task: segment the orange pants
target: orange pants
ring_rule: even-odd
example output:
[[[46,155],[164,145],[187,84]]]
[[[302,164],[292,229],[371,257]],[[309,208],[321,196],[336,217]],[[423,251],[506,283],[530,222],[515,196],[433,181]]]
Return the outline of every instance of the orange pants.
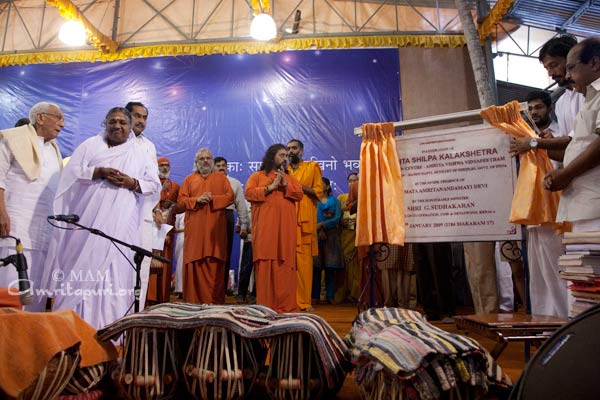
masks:
[[[257,304],[264,305],[279,313],[294,312],[300,311],[296,301],[297,281],[296,271],[293,265],[289,265],[276,260],[256,260],[254,264],[256,280],[256,298]]]
[[[224,271],[225,261],[209,257],[207,257],[184,265],[183,270],[183,300],[186,302],[204,304],[224,304],[225,300]]]
[[[296,261],[297,267],[297,305],[303,310],[311,307],[312,282],[313,278],[313,259],[311,242],[307,243],[308,244],[303,243],[297,247]]]

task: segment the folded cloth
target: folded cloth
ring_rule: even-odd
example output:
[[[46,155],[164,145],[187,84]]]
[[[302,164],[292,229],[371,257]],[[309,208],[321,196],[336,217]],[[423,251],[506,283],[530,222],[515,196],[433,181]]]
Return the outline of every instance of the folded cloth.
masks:
[[[471,338],[444,331],[428,323],[424,317],[416,311],[396,308],[373,308],[358,315],[354,322],[353,327],[345,339],[351,352],[352,364],[356,367],[355,379],[360,386],[368,392],[372,389],[376,389],[386,382],[385,390],[395,390],[399,391],[416,390],[421,398],[438,398],[442,392],[461,387],[467,390],[487,392],[492,388],[506,391],[513,385],[509,377],[505,375],[486,350]]]
[[[111,343],[98,341],[95,337],[96,330],[85,322],[73,310],[65,310],[49,313],[37,313],[27,312],[11,308],[2,308],[0,312],[0,372],[0,392],[4,392],[7,396],[16,398],[25,389],[34,383],[40,373],[56,354],[77,345],[81,356],[80,366],[88,366],[117,359],[116,351]]]

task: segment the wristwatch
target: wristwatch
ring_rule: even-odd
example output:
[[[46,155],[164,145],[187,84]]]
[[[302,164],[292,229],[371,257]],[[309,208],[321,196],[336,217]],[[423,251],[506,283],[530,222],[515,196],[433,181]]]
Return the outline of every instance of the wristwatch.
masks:
[[[529,143],[530,149],[534,150],[537,149],[538,143],[538,142],[537,138],[532,138]]]

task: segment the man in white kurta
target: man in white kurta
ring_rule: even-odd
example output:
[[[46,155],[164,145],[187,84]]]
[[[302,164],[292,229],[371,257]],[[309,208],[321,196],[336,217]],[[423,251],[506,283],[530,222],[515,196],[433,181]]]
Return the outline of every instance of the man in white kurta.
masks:
[[[600,230],[600,53],[600,38],[588,38],[572,48],[567,57],[567,73],[575,83],[576,90],[586,93],[584,104],[575,118],[573,137],[566,149],[563,162],[564,168],[552,171],[545,178],[545,188],[551,190],[562,190],[557,216],[557,221],[569,221],[573,223],[573,231],[595,231]],[[589,59],[584,59],[584,54],[593,54]]]
[[[158,177],[158,167],[156,161],[157,158],[155,146],[144,133],[147,124],[148,112],[147,108],[141,102],[129,102],[125,107],[130,111],[132,119],[132,130],[135,135],[135,142],[143,151],[143,155],[150,158],[154,164],[155,172]],[[141,225],[141,247],[152,252],[153,244],[153,225],[155,222],[153,216],[153,210],[158,202],[153,200],[153,197],[147,197],[143,205],[143,221]],[[151,260],[146,256],[142,263],[141,276],[140,311],[144,308],[146,301]],[[160,199],[160,189],[157,193]]]
[[[532,314],[554,316],[567,319],[568,315],[568,297],[567,282],[562,280],[559,272],[558,259],[563,252],[562,239],[562,234],[556,232],[550,224],[534,226],[527,226],[527,246],[529,266],[529,285],[531,308]],[[566,122],[574,120],[574,114],[567,119],[566,108],[557,113],[561,117],[562,124],[550,120],[551,106],[550,96],[544,92],[535,92],[539,95],[528,95],[528,106],[533,116],[537,114],[537,118],[533,118],[539,131],[544,133],[544,136],[557,137],[566,136],[574,128]],[[572,90],[567,90],[563,95],[566,99],[570,99]],[[554,169],[560,167],[561,163],[553,160]]]
[[[76,148],[61,178],[54,205],[56,214],[75,214],[80,216],[79,224],[97,229],[124,242],[136,245],[141,245],[140,229],[144,211],[143,204],[147,201],[157,202],[161,185],[155,172],[156,162],[145,156],[141,147],[136,144],[135,137],[132,132],[125,143],[110,147],[104,132],[85,141]],[[129,310],[133,310],[135,275],[133,265],[133,252],[104,238],[83,230],[58,230],[51,241],[43,281],[55,295],[54,310],[73,309],[85,320],[98,329],[124,316]],[[93,179],[95,168],[113,168],[140,182],[137,190],[116,186],[105,179]]]
[[[555,137],[572,136],[573,132],[574,121],[577,114],[582,107],[584,102],[584,96],[580,93],[573,89],[571,85],[567,85],[564,92],[556,102],[554,108],[555,114],[557,118],[558,130],[552,135]]]
[[[562,234],[556,233],[552,226],[547,224],[542,226],[528,227],[528,255],[530,274],[529,290],[530,288],[531,309],[533,314],[550,315],[566,318],[568,313],[568,298],[567,283],[560,278],[558,263],[558,257],[563,253],[562,240]],[[560,168],[563,153],[570,141],[573,134],[574,122],[576,116],[583,103],[583,95],[574,90],[574,83],[567,77],[566,62],[568,52],[576,45],[576,41],[573,37],[563,36],[554,38],[545,43],[540,52],[539,59],[543,64],[548,73],[557,84],[566,90],[556,102],[554,111],[557,118],[557,126],[539,127],[544,134],[551,130],[551,135],[543,134],[541,139],[537,139],[535,143],[538,151],[546,150],[552,159],[553,168]],[[520,153],[532,150],[530,138],[515,139],[511,146],[511,150]]]
[[[30,111],[31,124],[0,132],[0,236],[11,235],[20,239],[24,247],[24,254],[28,263],[28,274],[33,291],[33,303],[24,308],[29,311],[45,311],[46,297],[35,290],[40,288],[41,276],[52,229],[46,221],[47,216],[53,214],[52,205],[62,167],[62,159],[55,139],[64,125],[64,117],[58,106],[50,103],[37,103]],[[9,287],[13,292],[18,289],[18,275],[16,269],[11,266],[0,268],[0,287]],[[11,239],[0,239],[0,258],[15,253],[15,241]]]

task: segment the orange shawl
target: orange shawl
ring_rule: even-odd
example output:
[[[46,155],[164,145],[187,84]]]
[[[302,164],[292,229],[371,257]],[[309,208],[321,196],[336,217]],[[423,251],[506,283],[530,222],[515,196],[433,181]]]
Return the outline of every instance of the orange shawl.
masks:
[[[558,192],[551,192],[544,190],[543,182],[544,178],[553,168],[546,151],[538,150],[526,152],[520,155],[520,168],[510,213],[510,222],[515,224],[538,225],[546,223],[554,223],[556,216],[560,195]],[[513,101],[503,106],[491,106],[481,111],[481,116],[492,125],[516,137],[532,137],[536,136],[531,128],[523,119],[520,114],[520,107],[518,101]]]

